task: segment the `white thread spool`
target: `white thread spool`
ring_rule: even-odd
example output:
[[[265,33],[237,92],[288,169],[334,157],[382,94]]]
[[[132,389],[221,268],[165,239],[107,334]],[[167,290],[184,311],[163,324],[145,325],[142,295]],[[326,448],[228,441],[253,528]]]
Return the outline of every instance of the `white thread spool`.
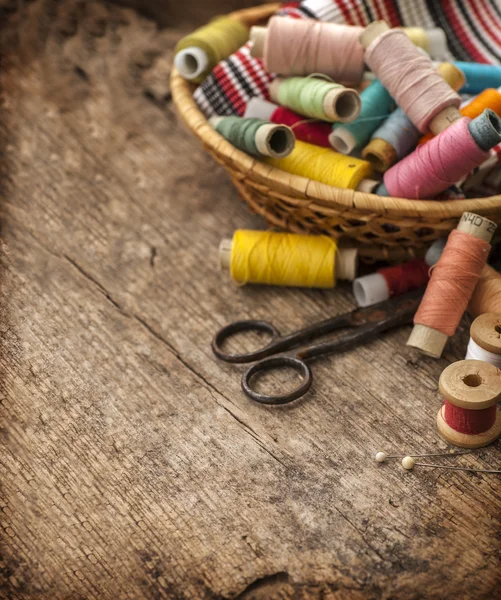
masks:
[[[501,314],[491,313],[486,313],[476,318],[473,322],[470,329],[470,338],[465,359],[480,360],[489,363],[501,369]]]
[[[273,114],[279,107],[278,105],[256,97],[251,98],[246,107],[244,114],[244,118],[256,118],[261,119],[265,121],[270,121]]]

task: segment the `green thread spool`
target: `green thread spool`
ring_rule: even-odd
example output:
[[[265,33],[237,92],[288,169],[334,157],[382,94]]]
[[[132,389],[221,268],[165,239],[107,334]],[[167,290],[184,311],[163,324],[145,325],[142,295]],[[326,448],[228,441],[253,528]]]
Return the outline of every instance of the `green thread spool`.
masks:
[[[248,41],[249,29],[238,20],[226,17],[222,17],[214,20],[180,40],[176,46],[174,64],[179,73],[186,79],[198,83],[202,82],[219,62],[232,54]]]
[[[361,93],[362,108],[359,117],[354,121],[348,124],[339,125],[335,124],[329,140],[334,149],[344,154],[350,154],[353,150],[363,148],[369,141],[372,134],[390,114],[394,110],[395,106],[394,100],[380,81],[376,79]]]
[[[260,157],[283,158],[291,154],[295,145],[295,137],[292,130],[284,125],[270,123],[261,119],[249,118],[216,116],[209,119],[209,123],[214,127],[216,131],[234,146],[239,149],[254,156]]]
[[[271,84],[270,93],[272,100],[302,115],[324,121],[348,123],[355,120],[360,113],[362,106],[361,98],[357,91],[350,88],[346,88],[340,84],[313,77],[292,77],[286,79],[278,78]]]

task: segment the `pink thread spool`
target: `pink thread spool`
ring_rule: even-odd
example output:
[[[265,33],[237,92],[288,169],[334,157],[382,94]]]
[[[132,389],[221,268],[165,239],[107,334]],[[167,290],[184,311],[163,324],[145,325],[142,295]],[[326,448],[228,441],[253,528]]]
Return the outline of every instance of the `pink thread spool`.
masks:
[[[364,49],[358,40],[364,28],[360,27],[315,21],[308,19],[294,19],[277,16],[269,20],[267,28],[253,27],[250,34],[253,45],[251,52],[253,57],[263,58],[264,66],[268,72],[284,75],[306,76],[315,73],[321,73],[341,82],[358,83],[362,80],[364,69]]]
[[[457,228],[450,234],[445,248],[438,262],[432,271],[431,278],[419,308],[414,318],[414,327],[407,344],[434,358],[440,358],[449,336],[453,335],[468,305],[487,259],[490,249],[490,242],[497,226],[494,222],[473,213],[464,212]]]
[[[501,141],[501,119],[492,111],[487,109],[479,116],[472,120],[466,117],[462,117],[445,130],[425,144],[419,146],[410,154],[387,171],[384,176],[384,183],[378,187],[377,194],[415,199],[434,197],[463,178],[488,159],[490,149]]]
[[[417,128],[424,133],[429,129],[435,134],[442,132],[452,123],[461,117],[458,109],[461,99],[434,69],[431,60],[417,49],[402,30],[390,29],[385,21],[375,21],[366,27],[360,38],[361,44],[366,48],[365,61]]]

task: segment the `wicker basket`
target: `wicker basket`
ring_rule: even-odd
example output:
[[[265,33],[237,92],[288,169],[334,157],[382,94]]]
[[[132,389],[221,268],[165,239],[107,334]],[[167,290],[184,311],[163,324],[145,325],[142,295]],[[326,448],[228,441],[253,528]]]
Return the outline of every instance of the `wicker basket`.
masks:
[[[342,238],[358,246],[360,255],[366,258],[399,261],[420,254],[436,238],[445,236],[455,227],[463,211],[471,211],[485,216],[501,224],[501,195],[478,199],[438,201],[380,197],[376,195],[333,187],[290,174],[262,163],[235,148],[214,131],[198,108],[192,96],[195,87],[187,82],[173,69],[171,87],[174,102],[180,115],[190,129],[202,142],[210,154],[227,169],[236,188],[254,212],[264,217],[271,226],[300,233],[326,234],[338,239]],[[277,10],[279,4],[269,4],[232,13],[232,17],[251,25],[263,22]]]

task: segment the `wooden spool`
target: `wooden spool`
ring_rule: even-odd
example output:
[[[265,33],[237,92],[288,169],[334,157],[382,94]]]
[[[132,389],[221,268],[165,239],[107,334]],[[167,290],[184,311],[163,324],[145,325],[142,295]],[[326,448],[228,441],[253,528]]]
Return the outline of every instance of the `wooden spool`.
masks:
[[[476,318],[472,324],[470,330],[470,336],[476,344],[486,351],[497,355],[501,355],[501,313],[486,313]]]
[[[482,410],[495,406],[501,397],[501,371],[491,364],[476,360],[463,360],[450,365],[442,372],[439,382],[439,389],[443,397],[450,403],[460,408],[468,410]],[[456,431],[444,419],[444,406],[442,406],[437,415],[437,424],[440,435],[448,442],[456,446],[468,448],[477,448],[485,446],[491,443],[501,435],[501,413],[497,411],[495,423],[485,432],[472,435]]]

